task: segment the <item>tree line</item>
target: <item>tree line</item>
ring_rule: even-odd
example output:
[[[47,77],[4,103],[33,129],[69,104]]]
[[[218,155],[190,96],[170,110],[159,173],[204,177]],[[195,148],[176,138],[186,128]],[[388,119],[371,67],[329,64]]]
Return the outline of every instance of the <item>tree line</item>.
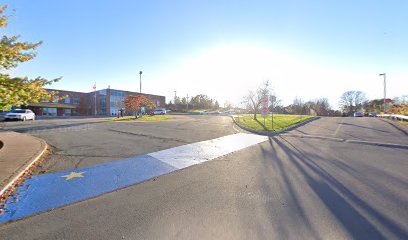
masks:
[[[383,99],[376,99],[368,100],[365,94],[361,91],[347,91],[341,95],[339,103],[341,109],[344,115],[350,116],[356,112],[362,112],[369,113],[373,112],[378,113],[388,113],[397,114],[408,115],[408,95],[404,95],[400,97],[396,97],[392,99],[385,99],[386,103],[385,104]]]
[[[201,109],[216,110],[220,109],[220,105],[218,101],[204,94],[199,94],[195,96],[190,97],[192,98],[183,97],[180,99],[177,95],[173,100],[169,101],[169,102],[166,107],[174,111],[178,111],[193,110]]]
[[[406,95],[392,99],[386,99],[390,104],[384,104],[384,99],[376,99],[368,100],[364,92],[352,90],[344,92],[340,97],[339,102],[340,110],[335,110],[331,107],[327,98],[319,98],[312,100],[304,101],[297,96],[290,105],[284,106],[280,100],[276,98],[276,95],[270,87],[269,81],[265,81],[255,91],[251,90],[243,98],[242,103],[244,107],[242,110],[247,113],[253,114],[253,118],[256,119],[256,114],[259,114],[261,109],[261,101],[264,96],[269,96],[268,102],[272,96],[276,99],[273,106],[269,103],[268,112],[272,111],[276,113],[286,114],[305,115],[330,116],[352,116],[356,112],[369,113],[373,112],[378,113],[386,112],[388,113],[408,115],[408,95]]]
[[[286,106],[283,105],[281,100],[277,98],[277,95],[273,91],[268,80],[260,85],[257,90],[252,90],[248,91],[247,95],[243,97],[241,104],[245,107],[243,110],[247,113],[253,114],[253,118],[256,119],[258,113],[259,115],[262,105],[262,98],[268,95],[268,112],[272,112],[283,114],[310,115],[329,116],[340,116],[341,113],[332,109],[329,103],[327,98],[322,98],[305,102],[301,99],[297,97],[294,99],[293,103]]]

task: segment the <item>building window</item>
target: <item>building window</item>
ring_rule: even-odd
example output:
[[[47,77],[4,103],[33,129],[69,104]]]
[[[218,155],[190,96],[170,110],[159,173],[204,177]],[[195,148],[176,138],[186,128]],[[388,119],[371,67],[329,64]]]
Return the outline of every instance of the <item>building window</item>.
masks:
[[[120,90],[111,90],[110,93],[110,104],[109,102],[110,110],[110,115],[114,116],[117,115],[122,106],[125,99],[125,92]]]
[[[73,98],[73,104],[79,104],[79,99],[80,98],[77,97]]]
[[[66,104],[70,104],[70,97],[66,97],[64,100],[64,101]]]
[[[58,96],[54,96],[53,98],[53,102],[56,103],[60,102],[59,101],[59,97]]]
[[[110,92],[110,95],[113,96],[124,97],[125,95],[125,91],[117,90],[113,90],[113,88]]]
[[[42,108],[42,115],[45,116],[57,116],[57,109],[55,108]]]
[[[71,114],[71,109],[64,109],[64,115],[66,116],[70,116]]]
[[[106,115],[106,107],[107,109],[106,100],[106,90],[100,90],[99,93],[99,110],[98,114],[101,115]]]

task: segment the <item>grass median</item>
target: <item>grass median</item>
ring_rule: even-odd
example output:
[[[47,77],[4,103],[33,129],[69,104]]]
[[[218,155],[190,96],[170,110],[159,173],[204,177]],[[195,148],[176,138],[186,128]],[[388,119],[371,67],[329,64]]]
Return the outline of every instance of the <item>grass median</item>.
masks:
[[[268,117],[264,119],[261,114],[257,114],[257,119],[253,120],[253,114],[240,114],[235,117],[236,122],[240,125],[258,131],[272,131],[272,116],[268,114]],[[315,116],[295,115],[273,114],[274,127],[274,131],[280,131],[284,129],[312,118]]]
[[[137,118],[136,120],[135,116],[127,116],[119,118],[115,117],[107,119],[110,121],[116,121],[123,122],[127,121],[138,122],[157,121],[162,121],[171,119],[171,116],[165,115],[156,115],[152,116],[146,115],[141,118]]]

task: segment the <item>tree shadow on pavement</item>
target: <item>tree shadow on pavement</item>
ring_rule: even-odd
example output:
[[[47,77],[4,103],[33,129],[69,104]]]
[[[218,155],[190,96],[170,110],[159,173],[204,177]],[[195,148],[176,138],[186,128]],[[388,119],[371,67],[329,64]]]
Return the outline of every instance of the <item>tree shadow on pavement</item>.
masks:
[[[263,131],[268,131],[268,130],[264,124],[262,123],[256,118],[255,121],[265,130]]]
[[[388,131],[382,130],[375,128],[368,127],[355,124],[350,123],[346,123],[342,122],[343,123],[339,123],[337,124],[343,125],[356,127],[361,128],[368,129],[384,133],[391,133]]]
[[[353,239],[386,239],[390,236],[385,234],[383,231],[378,229],[378,225],[385,229],[397,239],[408,239],[408,232],[397,224],[391,219],[379,212],[350,190],[338,180],[327,172],[324,168],[320,166],[310,156],[314,155],[304,153],[293,145],[283,137],[279,136],[268,139],[272,150],[263,149],[263,153],[266,159],[272,159],[264,164],[273,164],[274,171],[278,172],[283,180],[286,190],[293,201],[294,208],[298,215],[302,219],[302,223],[311,231],[312,237],[316,239],[321,238],[311,222],[298,198],[299,190],[294,187],[294,180],[293,171],[300,174],[294,178],[300,178],[304,179],[311,190],[321,201],[325,206],[344,228]],[[352,171],[349,166],[344,165],[337,162],[338,166],[348,171]],[[270,169],[272,166],[265,166],[264,169]],[[291,175],[288,171],[288,168],[292,170]]]

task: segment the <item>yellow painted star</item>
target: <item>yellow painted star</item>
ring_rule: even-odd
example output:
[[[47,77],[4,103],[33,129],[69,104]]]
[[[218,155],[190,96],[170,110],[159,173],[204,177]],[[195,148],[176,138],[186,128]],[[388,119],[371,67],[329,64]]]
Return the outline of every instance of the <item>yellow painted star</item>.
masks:
[[[82,175],[86,172],[72,172],[68,175],[62,176],[60,176],[66,178],[66,180],[70,180],[76,178],[81,178],[85,177]]]

